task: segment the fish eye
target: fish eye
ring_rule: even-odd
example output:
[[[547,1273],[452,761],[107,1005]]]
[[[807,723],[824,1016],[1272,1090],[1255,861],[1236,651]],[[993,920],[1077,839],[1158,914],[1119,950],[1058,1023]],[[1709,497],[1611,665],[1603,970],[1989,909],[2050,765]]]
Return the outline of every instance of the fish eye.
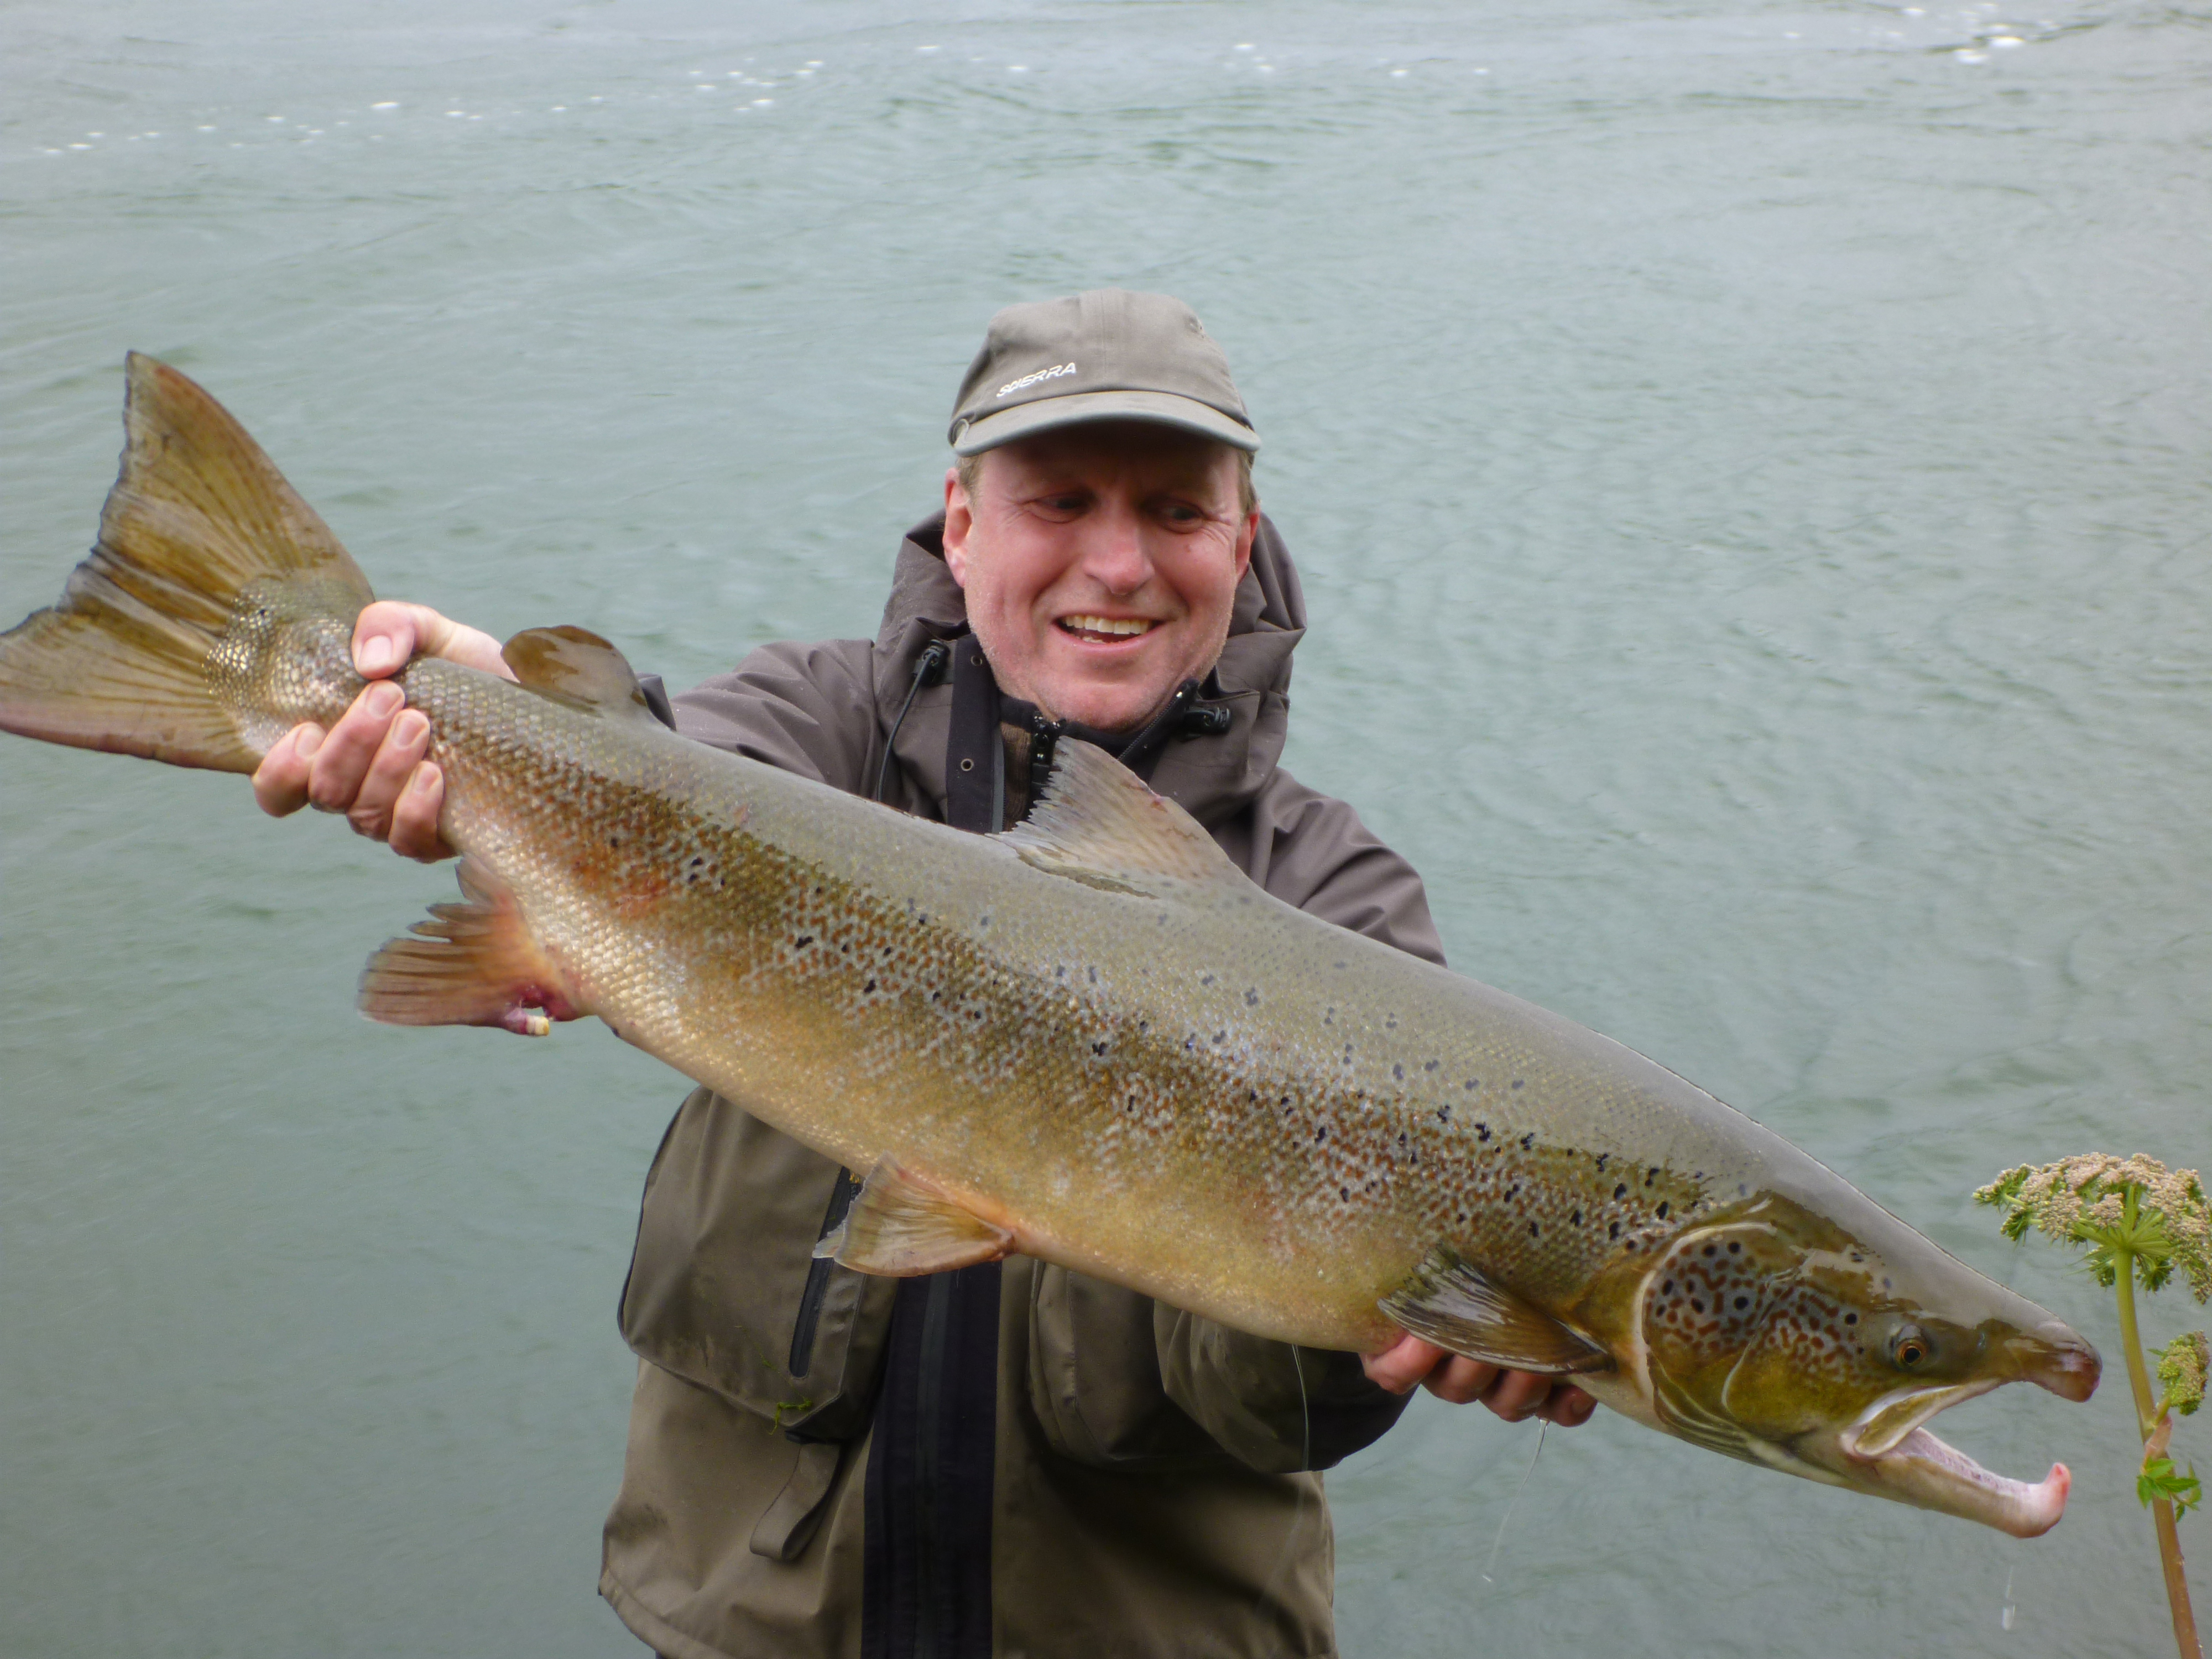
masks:
[[[1900,1327],[1892,1339],[1891,1350],[1893,1359],[1899,1367],[1909,1370],[1916,1368],[1929,1358],[1933,1351],[1933,1344],[1920,1327],[1908,1323]]]

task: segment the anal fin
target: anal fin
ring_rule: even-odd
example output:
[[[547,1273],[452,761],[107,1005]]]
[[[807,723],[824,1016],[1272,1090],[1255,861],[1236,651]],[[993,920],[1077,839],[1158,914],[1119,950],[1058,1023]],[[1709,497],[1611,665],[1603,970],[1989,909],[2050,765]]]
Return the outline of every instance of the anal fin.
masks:
[[[1009,1231],[988,1222],[884,1158],[873,1166],[840,1224],[815,1246],[816,1257],[833,1256],[839,1264],[862,1273],[893,1277],[919,1276],[998,1260],[1012,1252],[1015,1239]]]
[[[458,872],[465,902],[432,906],[430,919],[413,924],[410,935],[392,939],[371,957],[360,982],[358,1004],[365,1016],[382,1023],[404,1025],[474,1024],[495,1026],[523,1035],[546,1036],[553,1022],[577,1018],[582,1012],[568,993],[557,968],[531,933],[511,894],[481,863],[465,858]]]
[[[1446,1246],[1431,1252],[1405,1285],[1379,1303],[1381,1311],[1407,1331],[1462,1356],[1512,1369],[1546,1374],[1573,1374],[1609,1369],[1613,1359],[1601,1347],[1497,1283]]]

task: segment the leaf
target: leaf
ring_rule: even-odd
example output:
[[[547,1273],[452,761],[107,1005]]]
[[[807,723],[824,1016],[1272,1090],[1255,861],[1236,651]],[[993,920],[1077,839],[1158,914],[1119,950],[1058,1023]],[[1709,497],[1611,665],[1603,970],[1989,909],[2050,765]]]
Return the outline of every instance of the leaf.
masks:
[[[2176,1521],[2202,1500],[2201,1483],[2194,1473],[2193,1464],[2185,1474],[2178,1472],[2172,1458],[2160,1457],[2147,1460],[2139,1474],[2137,1486],[2139,1501],[2147,1507],[2161,1498],[2172,1502]]]

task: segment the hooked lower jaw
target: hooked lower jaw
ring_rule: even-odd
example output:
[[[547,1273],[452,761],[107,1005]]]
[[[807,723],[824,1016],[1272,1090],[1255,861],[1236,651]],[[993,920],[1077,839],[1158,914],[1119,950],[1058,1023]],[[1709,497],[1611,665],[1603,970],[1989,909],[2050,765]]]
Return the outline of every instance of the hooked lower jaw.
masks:
[[[1816,1459],[1855,1489],[1982,1522],[2022,1539],[2045,1533],[2062,1517],[2070,1487],[2070,1474],[2064,1465],[2055,1463],[2042,1481],[2028,1482],[1997,1474],[1929,1431],[1924,1424],[1942,1411],[2002,1385],[2001,1378],[1989,1378],[1961,1385],[1913,1390],[1877,1402],[1832,1443],[1832,1455]],[[2023,1367],[2023,1375],[2069,1398],[2087,1397],[2069,1391],[2081,1383],[2078,1362],[2057,1366],[2048,1382],[2041,1371]],[[2076,1337],[2073,1341],[2088,1355],[2089,1387],[2094,1387],[2095,1353]]]
[[[1905,1502],[1978,1521],[2019,1538],[2036,1537],[2049,1530],[2063,1516],[2070,1488],[2070,1473],[2063,1463],[2055,1463],[2042,1481],[2031,1483],[1996,1474],[1923,1428],[1917,1426],[1893,1448],[1873,1459],[1852,1459],[1861,1477],[1850,1484]]]

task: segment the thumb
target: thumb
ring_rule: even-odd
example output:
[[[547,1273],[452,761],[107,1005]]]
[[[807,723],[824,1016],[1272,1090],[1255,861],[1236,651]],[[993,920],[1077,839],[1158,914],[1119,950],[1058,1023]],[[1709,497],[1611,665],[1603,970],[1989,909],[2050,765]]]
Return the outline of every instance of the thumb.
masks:
[[[488,635],[447,617],[428,606],[401,601],[376,601],[364,609],[357,621],[353,643],[356,671],[372,679],[392,673],[416,654],[434,656],[508,679],[515,678],[501,655],[499,642]]]
[[[377,601],[364,608],[357,619],[351,649],[356,671],[367,678],[380,678],[395,672],[414,656],[420,632],[416,613],[423,608],[393,601]]]

